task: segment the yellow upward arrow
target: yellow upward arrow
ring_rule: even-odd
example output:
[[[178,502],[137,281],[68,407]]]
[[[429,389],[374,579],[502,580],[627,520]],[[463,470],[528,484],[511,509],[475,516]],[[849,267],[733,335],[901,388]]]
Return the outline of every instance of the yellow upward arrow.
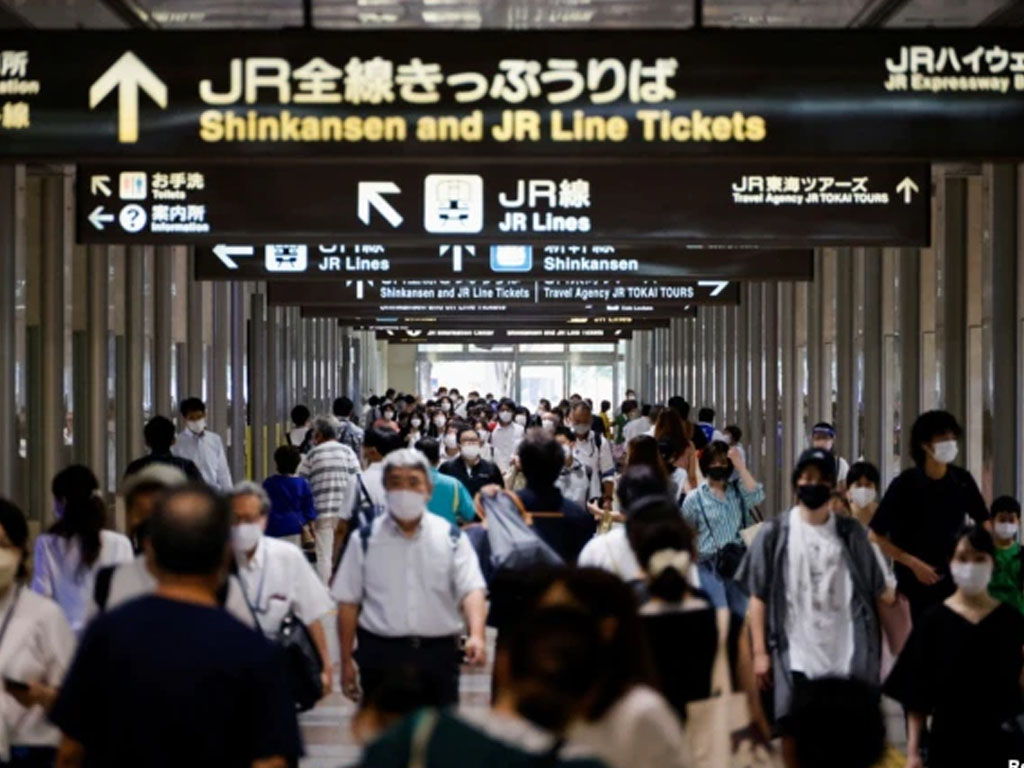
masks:
[[[167,108],[167,87],[132,51],[127,51],[99,78],[91,85],[89,93],[89,106],[92,110],[116,88],[118,92],[118,139],[120,143],[136,143],[138,138],[138,93],[141,88],[160,108]]]

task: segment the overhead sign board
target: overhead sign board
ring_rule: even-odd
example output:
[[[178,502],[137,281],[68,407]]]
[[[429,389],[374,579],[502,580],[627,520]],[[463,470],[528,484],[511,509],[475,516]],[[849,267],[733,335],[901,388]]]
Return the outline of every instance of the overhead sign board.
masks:
[[[197,280],[318,281],[341,281],[351,279],[422,279],[431,278],[500,279],[579,279],[647,279],[651,278],[808,281],[813,279],[813,251],[809,249],[763,249],[753,248],[648,246],[641,244],[612,245],[582,241],[554,243],[539,241],[513,245],[477,246],[404,246],[378,242],[357,241],[345,243],[220,244],[195,247],[194,275]]]
[[[340,325],[363,329],[409,326],[416,327],[495,327],[526,326],[532,327],[603,326],[627,327],[637,330],[667,327],[672,318],[696,317],[697,307],[691,306],[643,315],[631,315],[593,311],[570,311],[560,310],[539,314],[534,310],[518,308],[481,314],[466,313],[459,310],[442,313],[381,313],[376,315],[353,312],[348,308],[325,305],[301,306],[301,316],[309,318],[335,318]]]
[[[355,279],[336,283],[269,283],[268,300],[273,305],[330,306],[344,309],[355,315],[390,313],[444,313],[457,312],[483,314],[520,309],[542,313],[548,310],[591,311],[625,314],[648,314],[696,304],[739,304],[739,283],[722,280],[707,280],[694,282],[654,281],[635,282],[582,280],[578,281],[508,281],[432,280],[382,281]]]
[[[1024,43],[1016,30],[779,30],[472,32],[161,31],[157,32],[5,31],[0,37],[0,156],[19,158],[148,157],[277,157],[610,156],[856,156],[933,158],[1020,157],[1024,151]]]
[[[930,167],[926,164],[855,161],[678,161],[646,159],[581,163],[482,161],[367,162],[302,164],[175,162],[80,165],[78,171],[78,239],[84,243],[186,243],[258,240],[371,238],[375,241],[428,245],[457,264],[507,250],[502,259],[521,260],[525,246],[539,239],[570,244],[583,238],[604,243],[735,244],[801,247],[832,245],[928,245],[930,230]]]
[[[389,329],[376,332],[376,338],[391,343],[435,343],[504,344],[533,343],[566,343],[570,344],[599,343],[614,343],[632,338],[632,331],[627,329],[548,328],[544,329],[508,328],[501,329]]]

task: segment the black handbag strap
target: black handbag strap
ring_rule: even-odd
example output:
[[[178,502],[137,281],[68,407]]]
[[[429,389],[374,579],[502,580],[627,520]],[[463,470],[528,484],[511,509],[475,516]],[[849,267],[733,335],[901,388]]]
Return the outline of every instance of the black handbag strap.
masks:
[[[699,488],[695,495],[696,495],[700,513],[705,525],[708,529],[712,544],[717,552],[720,548],[715,537],[713,528],[712,528],[706,515]]]

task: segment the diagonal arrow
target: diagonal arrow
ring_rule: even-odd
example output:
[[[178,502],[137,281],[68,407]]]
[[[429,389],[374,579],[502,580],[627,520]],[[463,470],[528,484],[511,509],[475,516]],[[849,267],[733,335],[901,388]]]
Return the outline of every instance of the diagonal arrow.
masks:
[[[698,281],[698,286],[707,287],[712,287],[713,289],[710,294],[711,297],[716,297],[722,293],[729,284],[729,281],[723,281],[705,280],[703,281]]]
[[[241,257],[254,256],[254,246],[235,246],[219,244],[212,249],[216,257],[229,269],[234,270],[238,270],[238,264],[234,261],[232,257]]]
[[[103,206],[99,205],[92,211],[88,217],[89,222],[99,231],[104,231],[104,225],[113,221],[115,217],[112,213],[105,213]]]
[[[97,197],[100,193],[109,198],[112,194],[108,185],[111,179],[110,175],[92,175],[90,179],[90,194]]]
[[[136,143],[138,139],[138,93],[141,88],[160,108],[167,108],[167,87],[135,54],[128,50],[102,75],[92,85],[89,92],[89,106],[92,110],[116,88],[118,92],[118,142],[123,143]]]
[[[375,208],[393,228],[397,228],[403,223],[403,218],[398,212],[382,195],[387,194],[399,194],[402,190],[393,182],[382,182],[376,181],[364,182],[360,181],[357,187],[357,212],[359,220],[366,225],[370,225],[370,209]]]

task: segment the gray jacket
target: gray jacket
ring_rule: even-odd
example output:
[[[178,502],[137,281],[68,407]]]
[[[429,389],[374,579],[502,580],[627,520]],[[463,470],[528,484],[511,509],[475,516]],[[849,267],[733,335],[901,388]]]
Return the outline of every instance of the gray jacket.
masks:
[[[786,583],[789,528],[789,514],[785,513],[765,524],[743,559],[735,576],[736,581],[745,586],[751,596],[757,597],[766,604],[766,646],[772,658],[775,719],[786,716],[791,706],[793,687],[789,661],[789,641],[785,631],[787,603]],[[836,531],[844,546],[845,560],[851,577],[852,589],[851,614],[854,636],[853,654],[850,667],[852,676],[877,685],[879,681],[881,654],[881,633],[876,601],[886,590],[884,577],[870,544],[866,529],[854,518],[836,517]]]

